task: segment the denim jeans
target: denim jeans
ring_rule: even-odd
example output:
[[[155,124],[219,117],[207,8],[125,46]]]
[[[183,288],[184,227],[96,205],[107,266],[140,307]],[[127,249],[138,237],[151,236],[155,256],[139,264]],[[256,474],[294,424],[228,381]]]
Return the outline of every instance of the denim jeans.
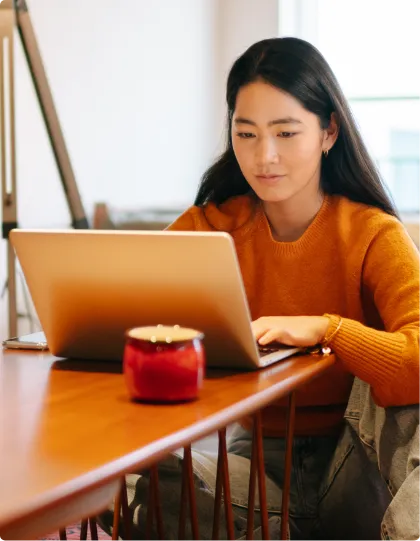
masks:
[[[318,500],[318,489],[336,447],[337,437],[296,437],[293,444],[293,461],[290,494],[290,535],[292,539],[309,539],[316,524]],[[234,519],[235,535],[236,539],[245,539],[246,532],[250,461],[252,446],[251,433],[236,424],[228,443],[228,458]],[[201,539],[212,539],[212,528],[217,466],[217,453],[194,450],[193,455],[197,507]],[[270,539],[279,539],[280,535],[283,474],[285,451],[285,440],[281,438],[264,438],[264,455],[270,534]],[[165,528],[165,539],[176,539],[178,531],[178,516],[180,505],[182,470],[182,450],[159,463],[159,485]],[[146,522],[149,476],[149,472],[144,472],[140,475],[128,475],[127,480],[128,502],[134,514],[134,522],[133,526],[135,539],[146,539],[145,526]],[[261,539],[259,498],[257,489],[255,498],[254,539]],[[100,524],[111,533],[112,517],[112,509],[100,516]],[[227,534],[224,520],[221,521],[220,538],[226,538]],[[191,532],[187,530],[187,537],[191,538]]]
[[[370,387],[364,382],[355,378],[345,415],[346,423],[333,457],[320,489],[320,497],[318,527],[323,539],[419,539],[419,405],[383,408],[376,406],[371,396]]]
[[[320,487],[317,526],[315,530],[314,537],[321,539],[380,539],[381,523],[386,510],[392,499],[386,484],[382,478],[376,464],[370,460],[366,453],[362,443],[351,427],[346,426],[341,436],[335,453]]]
[[[295,437],[293,442],[289,510],[289,516],[290,538],[295,539],[309,539],[313,534],[314,528],[318,514],[318,494],[321,483],[336,448],[337,437]],[[270,501],[270,509],[280,516],[282,496],[281,490],[284,480],[285,445],[287,441],[283,438],[264,438],[263,443],[266,476],[276,484],[279,489],[277,496],[277,501]],[[251,433],[236,425],[231,437],[228,449],[233,455],[245,457],[250,460],[252,447]],[[247,506],[249,473],[245,478],[246,483],[238,483],[232,488],[243,506]],[[280,519],[277,526],[280,528]]]

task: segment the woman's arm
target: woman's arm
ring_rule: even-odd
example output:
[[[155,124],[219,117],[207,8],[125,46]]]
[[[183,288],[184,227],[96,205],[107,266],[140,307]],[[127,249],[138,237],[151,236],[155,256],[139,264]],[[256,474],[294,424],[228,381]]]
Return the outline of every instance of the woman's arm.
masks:
[[[316,345],[325,336],[334,336],[329,344],[350,372],[371,385],[376,403],[383,407],[418,403],[419,399],[419,253],[401,224],[395,220],[390,220],[378,232],[371,242],[366,255],[363,268],[363,286],[368,289],[384,324],[385,331],[379,331],[352,320],[334,315],[290,317],[265,317],[252,323],[255,337],[263,344],[276,340],[289,345],[306,346]],[[198,207],[191,207],[167,228],[170,230],[199,230]]]
[[[369,246],[363,268],[363,284],[370,292],[384,325],[385,331],[379,331],[365,326],[358,322],[344,318],[338,331],[331,340],[331,346],[348,370],[371,385],[374,398],[377,404],[384,407],[419,403],[419,253],[401,224],[395,221],[389,221],[376,235]],[[330,318],[330,325],[326,335],[331,335],[338,327],[341,319],[333,314]]]
[[[419,403],[419,253],[401,224],[391,219],[376,235],[369,246],[364,263],[362,276],[363,286],[369,290],[384,325],[385,331],[376,330],[348,318],[342,318],[338,315],[282,317],[262,317],[252,323],[255,338],[263,345],[275,341],[294,346],[313,346],[326,341],[349,371],[372,387],[373,396],[377,404],[384,407]]]

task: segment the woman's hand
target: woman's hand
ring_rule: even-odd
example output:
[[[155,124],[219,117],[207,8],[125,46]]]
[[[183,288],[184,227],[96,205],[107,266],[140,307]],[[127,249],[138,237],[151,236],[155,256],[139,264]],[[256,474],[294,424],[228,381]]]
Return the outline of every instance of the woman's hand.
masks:
[[[329,318],[322,316],[270,316],[268,317],[262,317],[252,322],[252,327],[254,335],[260,345],[265,345],[275,341],[287,345],[301,347],[310,347],[320,343],[324,338],[327,332],[330,322]]]

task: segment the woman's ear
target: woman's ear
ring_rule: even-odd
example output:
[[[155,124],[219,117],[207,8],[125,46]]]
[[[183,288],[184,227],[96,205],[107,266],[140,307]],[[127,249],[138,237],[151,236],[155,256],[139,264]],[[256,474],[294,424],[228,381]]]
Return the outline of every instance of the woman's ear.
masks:
[[[330,150],[336,142],[339,132],[339,127],[337,117],[335,112],[331,114],[329,126],[324,130],[324,141],[323,148],[326,150]]]

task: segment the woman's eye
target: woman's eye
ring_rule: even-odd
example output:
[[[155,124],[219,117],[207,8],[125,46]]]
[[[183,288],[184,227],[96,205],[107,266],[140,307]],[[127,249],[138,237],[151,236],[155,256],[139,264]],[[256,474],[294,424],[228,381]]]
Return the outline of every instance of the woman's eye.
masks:
[[[244,139],[248,139],[254,137],[254,134],[249,132],[239,132],[238,131],[237,136]]]
[[[293,133],[295,132],[281,132],[277,135],[280,137],[285,138],[290,138],[297,134]]]

